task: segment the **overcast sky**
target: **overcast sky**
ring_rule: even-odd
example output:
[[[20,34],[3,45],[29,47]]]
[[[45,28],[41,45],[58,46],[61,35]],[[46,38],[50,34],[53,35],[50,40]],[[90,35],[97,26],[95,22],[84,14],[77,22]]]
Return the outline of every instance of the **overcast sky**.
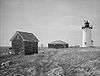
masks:
[[[46,47],[47,43],[48,43],[55,40],[62,40],[67,42],[70,44],[81,44],[82,40],[82,33],[81,26],[83,23],[83,22],[82,18],[86,18],[85,19],[90,21],[91,25],[93,25],[94,26],[92,34],[94,42],[94,45],[100,45],[100,0],[0,0],[0,45],[3,46],[8,46],[10,38],[13,36],[16,31],[23,31],[30,32],[36,35],[40,41],[39,44],[44,44]]]

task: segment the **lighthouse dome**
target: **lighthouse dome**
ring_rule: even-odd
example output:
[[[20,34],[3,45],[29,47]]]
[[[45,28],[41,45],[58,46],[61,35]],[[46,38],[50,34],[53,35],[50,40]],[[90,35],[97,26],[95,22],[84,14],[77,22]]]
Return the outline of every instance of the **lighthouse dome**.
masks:
[[[89,22],[87,21],[83,24],[85,24],[85,27],[89,27]]]
[[[84,26],[81,28],[83,29],[87,28],[92,29],[92,27],[91,27],[89,22],[87,21],[85,21]]]

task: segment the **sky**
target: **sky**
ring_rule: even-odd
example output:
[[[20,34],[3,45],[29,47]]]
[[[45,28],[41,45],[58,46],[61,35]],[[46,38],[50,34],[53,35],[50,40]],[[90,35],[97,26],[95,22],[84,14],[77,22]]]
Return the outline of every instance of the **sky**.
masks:
[[[95,46],[99,46],[100,44],[100,0],[0,0],[0,46],[9,46],[10,40],[10,38],[14,35],[16,31],[23,31],[32,33],[36,35],[40,42],[39,43],[39,47],[42,43],[45,47],[49,43],[56,40],[61,40],[66,42],[70,44],[70,45],[74,45],[81,44],[82,42],[82,30],[81,28],[84,22],[83,19],[89,20],[90,24],[93,25],[92,36],[93,41],[94,39],[94,44]]]

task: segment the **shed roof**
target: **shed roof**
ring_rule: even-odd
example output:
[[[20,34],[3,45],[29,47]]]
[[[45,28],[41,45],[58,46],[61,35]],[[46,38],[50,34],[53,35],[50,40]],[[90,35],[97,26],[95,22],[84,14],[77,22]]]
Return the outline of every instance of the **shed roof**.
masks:
[[[55,41],[54,41],[48,44],[69,44],[61,40],[57,40]]]
[[[24,40],[22,41],[30,41],[39,42],[39,41],[35,35],[31,33],[19,31],[18,30],[10,40],[10,41],[14,41],[13,40],[16,36],[17,35],[22,36],[20,37]]]

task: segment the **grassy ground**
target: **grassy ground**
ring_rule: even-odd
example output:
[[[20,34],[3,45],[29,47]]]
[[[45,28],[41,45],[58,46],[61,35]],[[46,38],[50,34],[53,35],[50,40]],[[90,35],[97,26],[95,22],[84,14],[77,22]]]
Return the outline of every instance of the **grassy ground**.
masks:
[[[8,64],[4,65],[3,64],[0,68],[0,72],[1,76],[12,76],[16,75],[17,76],[17,75],[22,76],[100,76],[100,50],[99,46],[98,48],[94,47],[96,48],[74,48],[58,49],[53,49],[43,48],[39,48],[39,54],[27,56],[21,55],[12,56],[7,59],[8,58],[2,59],[2,57],[0,61],[1,63],[5,62],[9,62],[9,66]]]

